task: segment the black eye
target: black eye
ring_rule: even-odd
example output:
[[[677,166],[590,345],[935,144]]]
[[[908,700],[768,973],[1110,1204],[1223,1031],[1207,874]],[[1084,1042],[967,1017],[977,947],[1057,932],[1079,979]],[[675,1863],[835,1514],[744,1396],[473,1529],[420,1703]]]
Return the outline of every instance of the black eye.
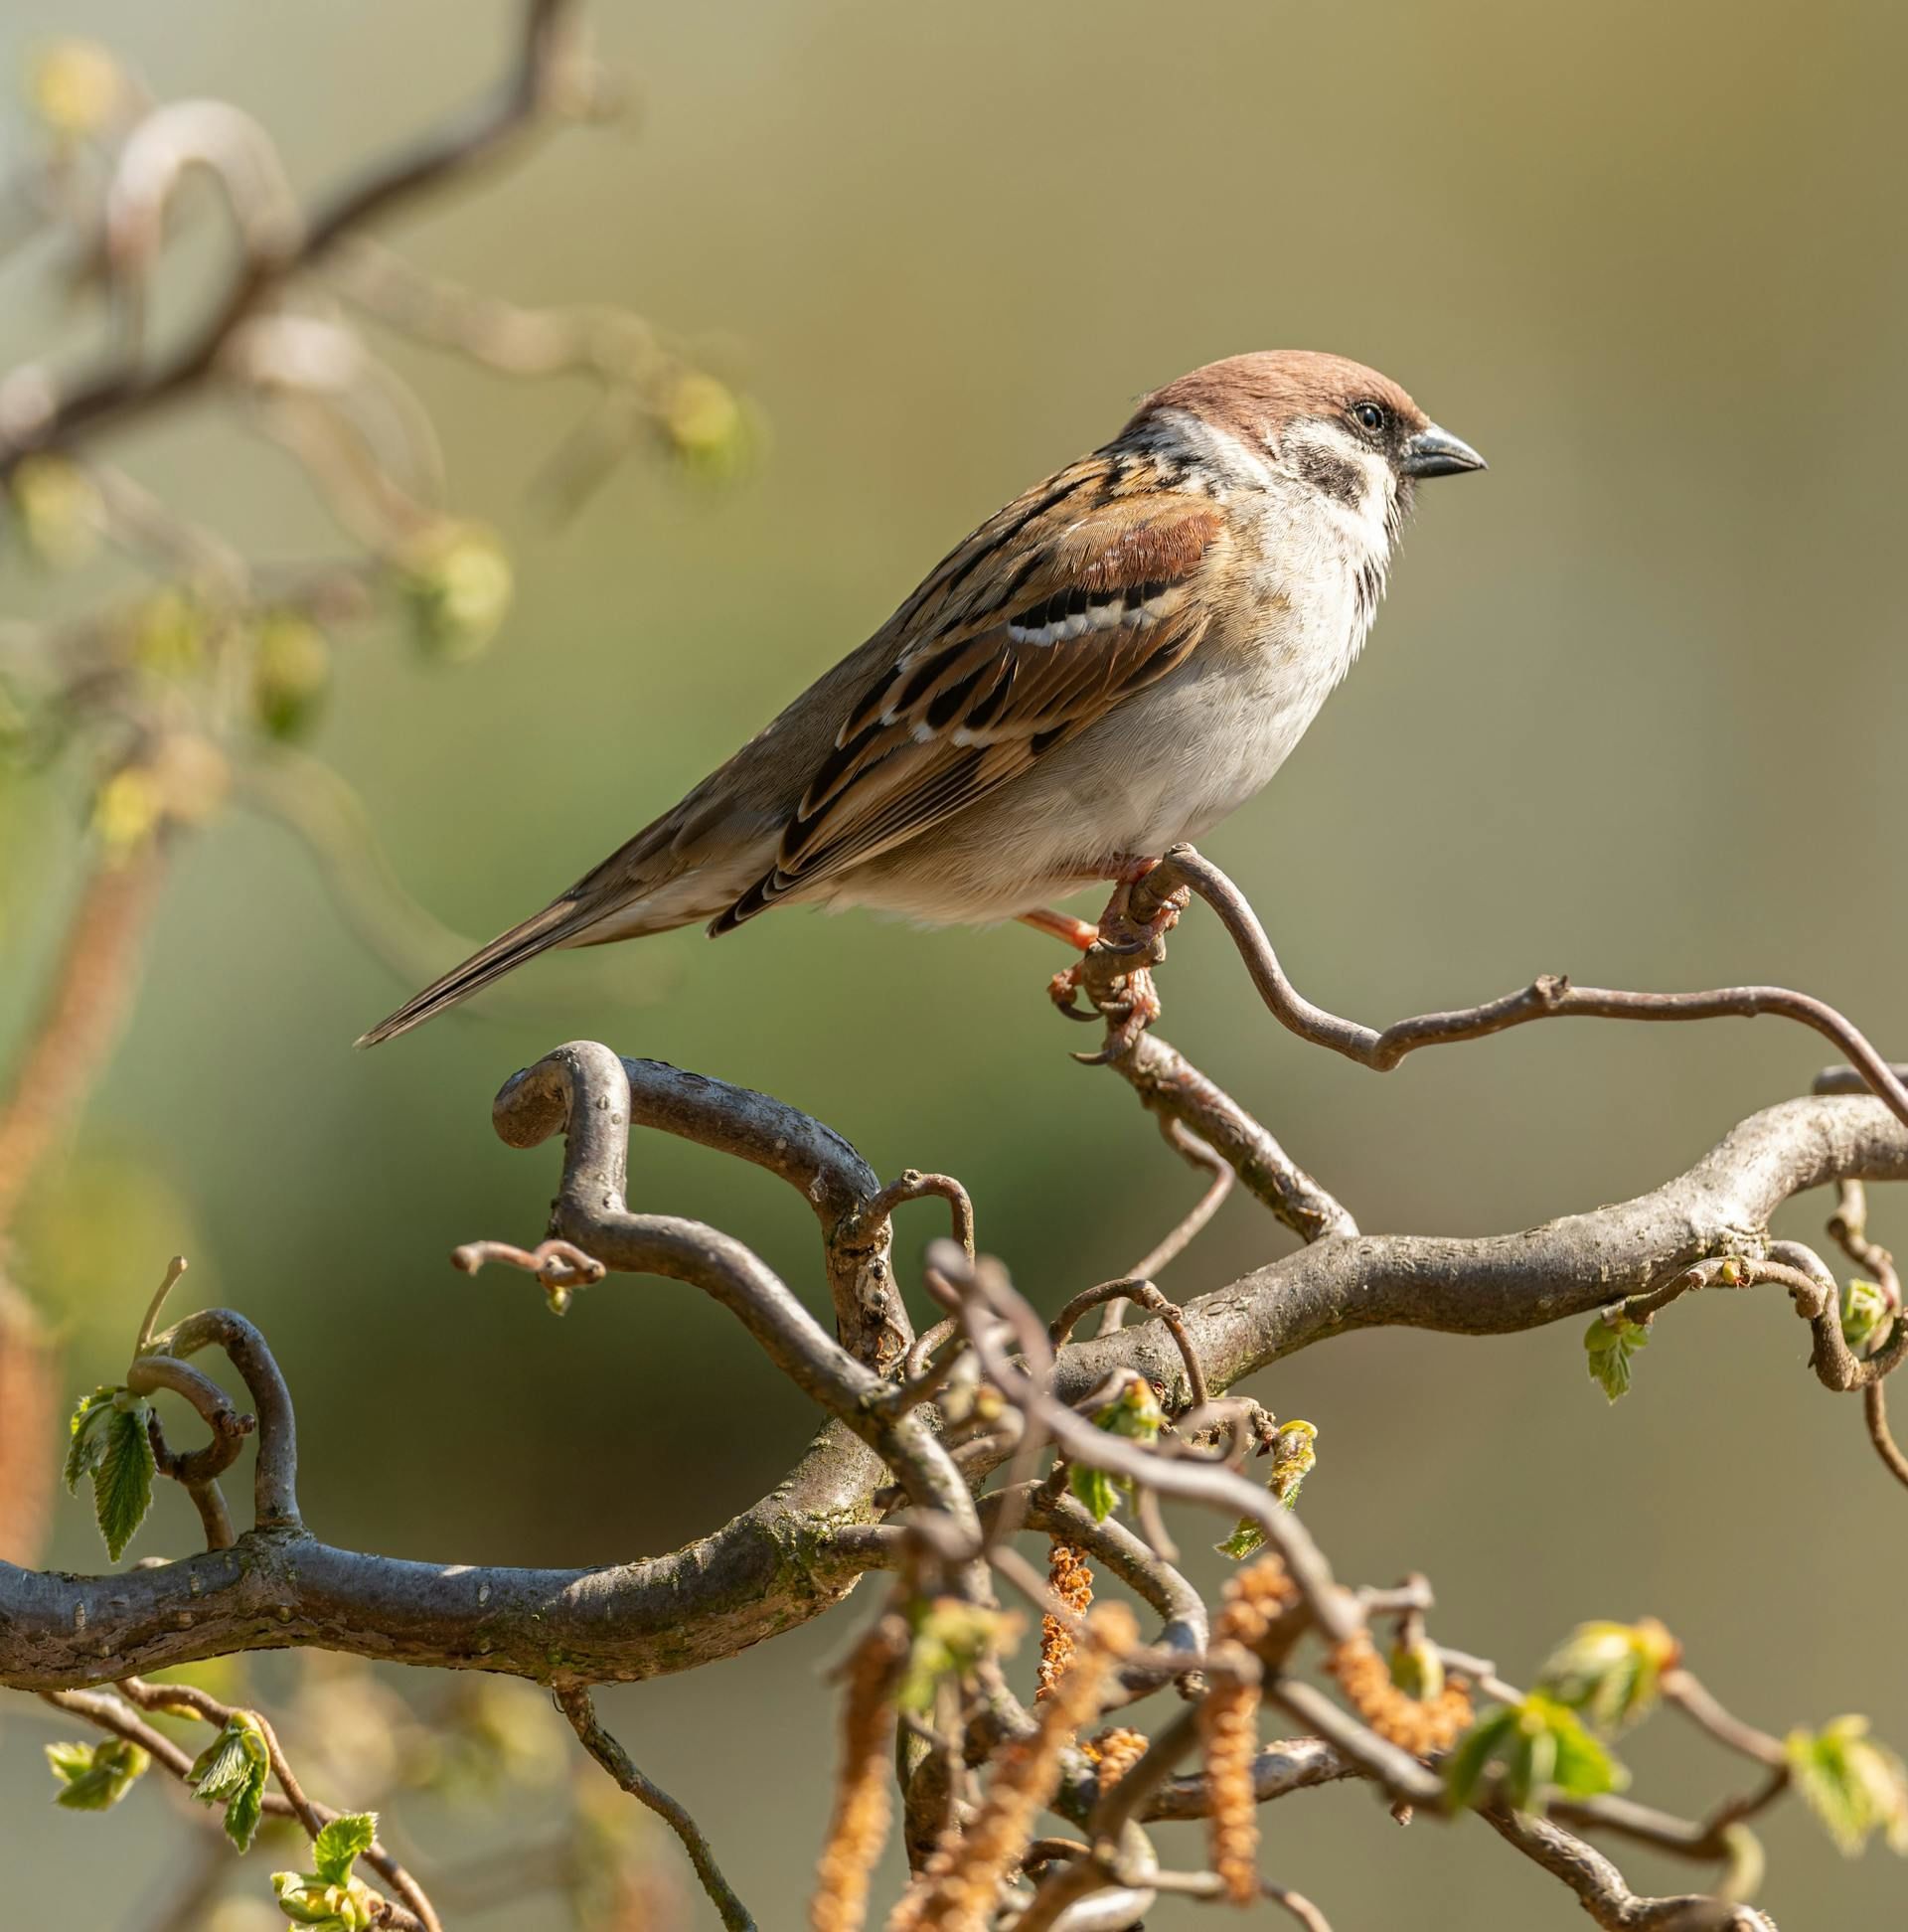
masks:
[[[1368,401],[1354,404],[1351,412],[1358,425],[1371,434],[1380,434],[1387,428],[1389,420],[1387,411],[1377,402]]]

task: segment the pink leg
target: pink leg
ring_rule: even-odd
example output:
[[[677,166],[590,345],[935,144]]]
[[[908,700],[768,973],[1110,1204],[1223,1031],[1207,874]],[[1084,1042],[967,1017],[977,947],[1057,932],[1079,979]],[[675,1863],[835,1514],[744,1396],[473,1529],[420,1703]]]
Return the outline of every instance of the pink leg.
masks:
[[[1092,922],[1048,908],[1037,908],[1017,916],[1020,922],[1046,933],[1083,952],[1094,944],[1098,936],[1098,926]]]

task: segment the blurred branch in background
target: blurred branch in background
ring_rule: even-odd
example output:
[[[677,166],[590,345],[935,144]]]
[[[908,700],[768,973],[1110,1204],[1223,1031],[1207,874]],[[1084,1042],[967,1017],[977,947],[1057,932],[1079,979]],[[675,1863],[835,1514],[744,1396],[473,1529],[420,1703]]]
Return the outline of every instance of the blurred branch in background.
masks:
[[[0,1231],[100,1076],[131,1002],[173,842],[237,804],[268,813],[308,845],[354,931],[407,980],[470,948],[411,902],[381,858],[362,809],[343,777],[289,746],[313,725],[335,674],[334,633],[397,616],[430,658],[453,664],[481,649],[505,618],[513,567],[494,534],[449,511],[443,462],[426,409],[350,317],[354,311],[516,378],[590,373],[604,398],[556,461],[554,486],[570,506],[641,442],[702,468],[728,466],[748,440],[745,405],[639,317],[609,308],[534,314],[425,274],[360,232],[422,196],[473,180],[551,124],[613,112],[617,91],[586,55],[566,0],[529,0],[502,79],[489,95],[301,208],[267,129],[232,102],[158,102],[99,46],[68,41],[46,51],[32,79],[42,152],[7,188],[0,243],[53,235],[69,246],[74,286],[100,315],[106,350],[79,375],[37,358],[0,376],[0,472],[11,522],[27,551],[49,568],[77,571],[105,541],[149,572],[155,587],[74,619],[0,627],[0,786],[79,765],[94,798],[86,883],[0,1107]],[[137,421],[201,396],[241,402],[254,429],[290,451],[335,513],[353,548],[330,564],[293,569],[251,562],[222,536],[111,463],[101,446]],[[231,220],[234,256],[223,287],[181,345],[154,343],[147,298],[175,241],[174,202],[190,177],[210,180]]]

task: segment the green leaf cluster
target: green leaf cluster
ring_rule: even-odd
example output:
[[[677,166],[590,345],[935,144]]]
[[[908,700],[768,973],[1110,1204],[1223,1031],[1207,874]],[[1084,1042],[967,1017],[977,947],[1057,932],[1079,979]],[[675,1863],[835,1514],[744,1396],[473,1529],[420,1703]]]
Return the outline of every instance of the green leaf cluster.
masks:
[[[376,1813],[342,1814],[327,1824],[312,1843],[313,1869],[308,1872],[275,1871],[271,1881],[281,1910],[290,1922],[327,1932],[364,1932],[375,1923],[381,1897],[351,1872],[355,1860],[369,1851],[376,1838]]]
[[[1908,1774],[1900,1757],[1868,1735],[1868,1719],[1858,1715],[1843,1715],[1815,1732],[1797,1729],[1784,1742],[1792,1779],[1808,1805],[1845,1856],[1858,1854],[1877,1831],[1897,1853],[1908,1854]]]
[[[140,1746],[118,1738],[107,1738],[94,1743],[56,1743],[45,1746],[49,1762],[60,1783],[54,1801],[62,1807],[81,1811],[105,1811],[117,1803],[149,1764],[149,1754]]]
[[[148,1404],[124,1388],[101,1384],[80,1399],[70,1421],[70,1439],[64,1473],[69,1494],[75,1492],[82,1476],[91,1478],[96,1519],[110,1558],[116,1562],[150,1508],[156,1464],[147,1426]]]
[[[195,1797],[210,1806],[224,1805],[224,1825],[228,1836],[241,1853],[248,1850],[262,1814],[263,1800],[270,1773],[269,1750],[257,1719],[250,1711],[235,1711],[216,1739],[197,1758],[186,1777]]]
[[[1648,1329],[1617,1310],[1604,1310],[1593,1320],[1584,1336],[1588,1372],[1612,1404],[1630,1389],[1632,1377],[1631,1357],[1648,1345]]]
[[[1661,1622],[1646,1617],[1633,1625],[1601,1620],[1580,1624],[1549,1658],[1539,1675],[1536,1688],[1558,1702],[1581,1712],[1594,1730],[1611,1737],[1647,1714],[1659,1698],[1663,1674],[1677,1662],[1681,1647]]]
[[[1486,1788],[1514,1810],[1541,1810],[1552,1795],[1578,1799],[1606,1794],[1627,1784],[1627,1774],[1571,1708],[1540,1691],[1532,1691],[1519,1702],[1489,1707],[1450,1755],[1445,1766],[1448,1802],[1453,1810],[1469,1805]]]

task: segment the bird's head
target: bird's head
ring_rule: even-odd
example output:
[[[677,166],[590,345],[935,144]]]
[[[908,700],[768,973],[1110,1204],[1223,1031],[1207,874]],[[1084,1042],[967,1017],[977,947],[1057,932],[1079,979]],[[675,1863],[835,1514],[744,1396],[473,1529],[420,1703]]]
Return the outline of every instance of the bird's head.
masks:
[[[1239,444],[1283,482],[1306,487],[1378,525],[1394,526],[1417,481],[1486,468],[1484,458],[1462,440],[1435,424],[1400,386],[1367,367],[1335,355],[1304,351],[1274,351],[1235,356],[1198,368],[1146,398],[1128,427],[1128,433],[1190,417]]]

